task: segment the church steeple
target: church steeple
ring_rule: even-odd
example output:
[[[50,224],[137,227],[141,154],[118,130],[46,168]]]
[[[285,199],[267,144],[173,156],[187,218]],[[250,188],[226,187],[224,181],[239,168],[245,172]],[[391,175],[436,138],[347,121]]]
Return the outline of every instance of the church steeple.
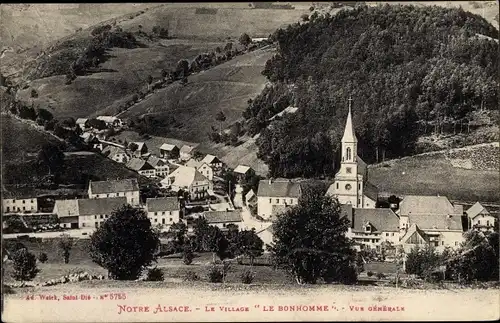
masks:
[[[342,138],[342,142],[345,143],[356,143],[357,139],[355,135],[354,130],[352,119],[351,106],[352,99],[353,98],[349,97],[349,109],[345,127],[344,134]]]

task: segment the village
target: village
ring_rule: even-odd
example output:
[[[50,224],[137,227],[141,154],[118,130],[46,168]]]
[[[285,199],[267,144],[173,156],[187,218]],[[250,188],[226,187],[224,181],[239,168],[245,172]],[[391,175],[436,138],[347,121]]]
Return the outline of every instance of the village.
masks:
[[[299,179],[265,179],[257,176],[251,167],[244,165],[231,169],[216,156],[199,154],[194,146],[165,143],[159,147],[159,155],[153,154],[145,142],[116,143],[107,139],[106,130],[120,131],[125,123],[117,117],[101,116],[94,119],[106,124],[106,129],[99,130],[91,126],[97,122],[87,119],[78,119],[75,124],[82,129],[80,137],[108,158],[154,181],[163,194],[145,198],[141,196],[139,184],[136,178],[102,181],[89,181],[87,198],[69,199],[56,199],[52,210],[40,212],[38,196],[16,196],[4,191],[3,203],[5,239],[21,236],[55,237],[64,232],[76,238],[87,238],[119,207],[127,204],[145,211],[153,227],[166,234],[174,224],[182,222],[187,226],[188,234],[192,234],[194,220],[200,217],[225,232],[233,224],[241,230],[254,230],[266,246],[273,243],[273,223],[278,216],[299,203],[303,190],[303,185]],[[497,220],[487,207],[478,202],[467,208],[459,204],[454,204],[445,196],[424,196],[410,195],[399,197],[392,196],[382,204],[377,187],[371,184],[367,175],[367,164],[358,156],[357,140],[353,126],[350,104],[342,141],[342,159],[340,168],[326,194],[337,199],[341,206],[341,216],[349,219],[350,225],[346,236],[354,241],[356,250],[372,250],[378,253],[387,246],[400,246],[408,253],[414,246],[431,245],[441,252],[447,248],[458,248],[464,240],[463,233],[470,230],[493,231]],[[32,219],[50,216],[57,216],[57,223],[38,225],[22,232],[9,231],[7,218],[19,215],[26,227],[31,227],[26,223],[38,223]],[[394,261],[395,254],[384,256],[384,261]]]

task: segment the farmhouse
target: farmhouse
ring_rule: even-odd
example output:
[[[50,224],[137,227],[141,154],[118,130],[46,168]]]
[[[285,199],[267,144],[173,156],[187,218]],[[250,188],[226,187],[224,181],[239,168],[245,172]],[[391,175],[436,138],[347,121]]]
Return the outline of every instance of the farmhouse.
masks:
[[[177,197],[163,197],[159,198],[148,198],[146,201],[146,207],[147,215],[153,225],[160,224],[164,227],[168,229],[173,223],[179,222],[180,216],[180,204]]]
[[[122,120],[119,119],[119,118],[112,116],[99,116],[95,119],[99,120],[104,121],[106,124],[108,128],[115,127],[120,127],[123,125]]]
[[[356,208],[375,208],[378,200],[378,189],[373,185],[368,182],[367,173],[367,165],[357,154],[357,138],[354,132],[354,128],[352,120],[351,105],[351,97],[349,100],[349,110],[343,135],[341,145],[341,162],[340,169],[335,175],[334,183],[329,188],[326,194],[337,198],[341,204],[350,204]]]
[[[134,178],[130,179],[118,180],[100,181],[94,182],[90,181],[89,185],[88,194],[90,199],[95,199],[113,197],[126,197],[128,204],[135,206],[140,204],[139,192],[139,188],[138,184],[137,179]]]
[[[139,158],[140,157],[148,153],[148,149],[147,145],[143,142],[132,142],[134,143],[130,143],[128,148],[130,149],[131,145],[133,144],[137,145],[137,150],[136,148],[133,152],[132,150],[132,155]]]
[[[395,213],[399,215],[400,221],[401,243],[406,250],[410,249],[415,245],[423,242],[436,246],[439,251],[447,247],[458,247],[463,240],[463,234],[464,230],[462,223],[463,207],[460,205],[453,205],[445,196],[419,196],[409,195],[404,197],[400,204],[399,209]]]
[[[223,167],[223,163],[222,162],[218,157],[208,154],[201,160],[201,164],[205,163],[206,164],[214,169],[220,169]]]
[[[137,172],[141,175],[151,178],[155,177],[156,176],[155,172],[155,168],[146,161],[142,159],[134,157],[126,164],[126,167]]]
[[[164,178],[165,177],[169,174],[169,167],[167,162],[153,155],[151,155],[147,160],[147,161],[155,170],[155,176]]]
[[[178,159],[179,157],[179,153],[180,153],[179,149],[176,145],[170,144],[166,144],[166,143],[161,146],[160,147],[160,155],[162,158],[169,159]]]
[[[239,211],[208,211],[203,213],[203,215],[207,221],[209,225],[213,225],[218,227],[223,230],[226,229],[227,225],[232,224],[237,225],[240,229],[243,224],[243,220]]]
[[[86,130],[88,127],[88,119],[86,118],[78,118],[76,121],[76,125],[82,130]]]
[[[33,213],[38,211],[38,200],[36,196],[30,194],[18,193],[13,193],[3,190],[2,191],[2,209],[3,213],[16,213],[20,212],[25,213]]]
[[[213,180],[214,172],[213,168],[208,164],[206,163],[201,163],[203,164],[196,169],[209,180],[211,181]]]
[[[240,181],[246,179],[247,177],[252,175],[256,173],[254,171],[251,167],[244,165],[239,164],[233,171],[235,175]]]
[[[348,204],[346,204],[341,206],[341,212],[342,216],[346,216],[350,221],[350,226],[346,235],[349,238],[353,239],[358,250],[367,248],[372,249],[379,249],[381,245],[384,241],[390,242],[394,245],[399,243],[400,236],[399,227],[399,217],[389,208],[375,208],[371,209],[355,208]]]
[[[211,182],[204,176],[193,167],[182,166],[178,168],[162,181],[162,186],[170,185],[173,191],[185,190],[189,192],[191,199],[200,199],[206,197],[208,194],[208,190],[211,189]]]
[[[98,228],[104,221],[108,219],[113,212],[127,203],[127,199],[124,197],[111,197],[113,198],[90,199],[57,200],[55,201],[54,212],[58,217],[62,227],[67,228]]]
[[[466,211],[468,222],[468,228],[470,229],[474,228],[478,229],[482,231],[491,231],[493,230],[496,219],[495,217],[491,215],[489,211],[482,205],[478,202],[477,202]]]
[[[183,145],[180,150],[180,159],[184,161],[186,161],[192,158],[193,157],[194,147],[194,146],[187,145]]]
[[[109,145],[102,149],[102,154],[108,158],[116,162],[121,163],[126,163],[131,159],[129,155],[127,154],[125,149],[111,145]]]
[[[300,184],[296,182],[292,182],[291,180],[274,180],[262,180],[260,181],[257,195],[258,215],[265,219],[269,219],[276,214],[282,212],[284,208],[298,204],[298,200],[302,192]],[[275,206],[279,206],[281,208],[276,208]]]

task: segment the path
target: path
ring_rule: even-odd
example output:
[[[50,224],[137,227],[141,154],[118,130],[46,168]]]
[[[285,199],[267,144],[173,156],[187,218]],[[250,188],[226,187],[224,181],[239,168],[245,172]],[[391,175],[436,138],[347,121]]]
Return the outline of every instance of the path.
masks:
[[[251,214],[250,210],[245,206],[243,206],[241,214],[243,222],[243,230],[250,230],[253,228],[255,228],[257,232],[258,232],[267,228],[272,225],[272,222],[268,222],[260,221],[253,217]]]

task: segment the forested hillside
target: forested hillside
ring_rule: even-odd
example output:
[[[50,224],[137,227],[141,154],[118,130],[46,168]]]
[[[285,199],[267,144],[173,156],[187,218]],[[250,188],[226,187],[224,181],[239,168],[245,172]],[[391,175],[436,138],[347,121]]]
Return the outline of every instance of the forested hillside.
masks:
[[[498,108],[498,31],[484,19],[463,10],[438,7],[423,7],[386,5],[377,7],[362,6],[349,10],[343,10],[334,16],[313,14],[305,22],[277,30],[272,37],[278,48],[277,54],[268,61],[263,72],[272,83],[249,106],[244,114],[250,134],[262,133],[258,140],[259,156],[268,164],[271,176],[317,176],[327,173],[331,174],[334,152],[339,145],[347,112],[347,100],[350,95],[353,99],[353,115],[361,156],[370,163],[380,155],[389,158],[415,154],[418,137],[431,131],[457,133],[462,131],[461,123],[471,121],[478,110],[493,111]],[[285,115],[269,127],[268,119],[290,105],[298,107],[298,113]]]

